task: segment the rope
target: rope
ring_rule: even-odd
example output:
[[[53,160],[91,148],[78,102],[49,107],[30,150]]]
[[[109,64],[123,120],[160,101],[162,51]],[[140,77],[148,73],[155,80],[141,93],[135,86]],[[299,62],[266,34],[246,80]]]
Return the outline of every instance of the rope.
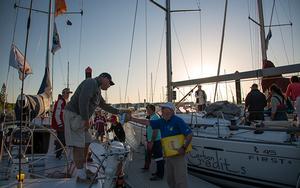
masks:
[[[79,46],[78,61],[78,65],[77,80],[77,86],[79,83],[79,74],[80,70],[81,56],[81,51],[82,35],[82,26],[83,14],[81,14],[80,25],[80,33]],[[81,13],[83,10],[83,0],[81,2]]]
[[[132,33],[131,44],[130,50],[129,61],[127,74],[126,83],[126,87],[125,92],[124,101],[126,101],[127,95],[128,82],[129,78],[130,68],[131,62],[132,52],[134,39],[135,29],[136,21],[138,6],[138,0],[136,0],[135,14],[134,17],[133,29]]]

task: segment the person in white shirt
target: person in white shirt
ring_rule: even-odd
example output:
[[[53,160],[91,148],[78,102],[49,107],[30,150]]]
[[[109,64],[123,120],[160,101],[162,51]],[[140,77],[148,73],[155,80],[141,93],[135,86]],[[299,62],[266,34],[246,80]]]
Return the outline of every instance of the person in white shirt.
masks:
[[[207,96],[204,90],[201,89],[201,85],[198,85],[198,89],[195,93],[196,101],[197,109],[198,111],[202,111],[204,110],[206,106]]]

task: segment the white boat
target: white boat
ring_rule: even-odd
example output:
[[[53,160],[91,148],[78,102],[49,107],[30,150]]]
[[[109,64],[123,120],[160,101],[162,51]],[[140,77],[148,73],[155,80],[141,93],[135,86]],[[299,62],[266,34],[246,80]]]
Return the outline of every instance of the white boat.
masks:
[[[187,156],[189,172],[214,183],[217,183],[222,186],[233,187],[300,187],[300,139],[296,135],[299,129],[295,127],[293,122],[270,122],[268,121],[253,123],[250,127],[239,123],[238,119],[231,121],[222,118],[222,112],[219,117],[211,118],[205,118],[203,114],[193,113],[187,114],[176,114],[180,117],[193,129],[192,151]],[[255,77],[272,76],[272,75],[297,72],[299,71],[299,64],[291,66],[286,66],[284,71],[282,68],[263,69],[214,77],[174,82],[172,82],[170,35],[168,37],[168,32],[170,32],[170,8],[166,12],[167,27],[167,77],[168,101],[172,102],[173,98],[173,88],[183,86],[231,80],[237,80]],[[142,125],[130,122],[134,129],[136,135],[144,135],[145,129]],[[262,23],[261,30],[261,39],[265,42],[264,26]],[[264,47],[263,52],[263,59],[266,59],[266,51]],[[258,0],[259,8],[262,8],[262,1]],[[259,18],[263,20],[262,11]]]

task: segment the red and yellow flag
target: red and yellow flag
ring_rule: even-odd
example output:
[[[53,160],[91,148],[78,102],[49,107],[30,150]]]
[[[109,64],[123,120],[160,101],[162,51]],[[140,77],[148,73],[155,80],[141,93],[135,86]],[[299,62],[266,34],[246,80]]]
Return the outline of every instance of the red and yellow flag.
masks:
[[[67,11],[67,7],[65,1],[66,0],[55,0],[55,16],[58,16],[66,12]]]

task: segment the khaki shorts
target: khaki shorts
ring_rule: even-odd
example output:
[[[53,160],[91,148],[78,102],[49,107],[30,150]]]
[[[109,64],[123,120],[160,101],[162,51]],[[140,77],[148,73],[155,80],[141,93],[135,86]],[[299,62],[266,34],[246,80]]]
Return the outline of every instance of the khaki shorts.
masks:
[[[92,138],[90,133],[86,130],[85,131],[84,122],[81,117],[81,116],[73,112],[66,110],[64,110],[64,115],[65,137],[66,145],[75,147],[84,148],[86,144],[88,144],[92,142]]]

